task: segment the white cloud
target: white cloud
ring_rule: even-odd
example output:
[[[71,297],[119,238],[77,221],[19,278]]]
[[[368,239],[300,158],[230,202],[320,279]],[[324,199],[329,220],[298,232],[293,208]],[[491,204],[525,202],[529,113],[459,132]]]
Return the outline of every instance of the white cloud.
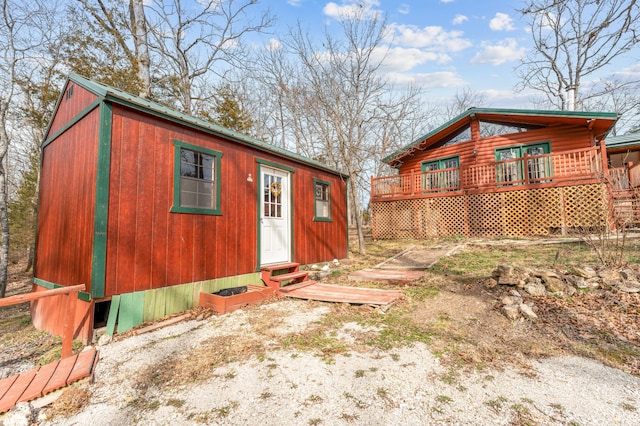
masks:
[[[515,29],[512,18],[507,14],[498,12],[492,20],[491,18],[489,26],[491,30],[496,31],[510,31]]]
[[[381,49],[377,52],[379,55],[379,59],[383,61],[383,66],[395,72],[400,72],[409,71],[415,67],[423,64],[427,62],[434,62],[440,64],[448,63],[452,60],[450,56],[443,53],[430,52],[416,48],[409,48],[396,47],[389,49]]]
[[[287,3],[292,6],[297,7],[299,7],[301,4],[303,0],[287,0]]]
[[[464,15],[460,14],[456,14],[456,15],[452,21],[453,25],[459,25],[465,22],[466,21],[468,21],[468,17]]]
[[[328,16],[338,20],[361,17],[374,17],[382,15],[382,10],[376,9],[380,4],[379,0],[342,0],[342,4],[339,4],[332,2],[326,4],[323,9],[323,13]]]
[[[409,14],[410,12],[410,7],[408,4],[404,3],[402,3],[398,9],[398,13],[403,14]]]
[[[451,3],[455,1],[456,0],[441,0],[442,3]]]
[[[282,47],[282,45],[280,41],[276,39],[270,37],[268,45],[264,47],[269,51],[277,51],[281,49]]]
[[[506,62],[518,60],[525,54],[525,47],[519,47],[516,40],[512,38],[508,38],[498,44],[492,45],[488,43],[482,43],[482,51],[477,54],[470,62],[474,64],[483,64],[500,65]]]
[[[465,49],[473,45],[470,41],[462,37],[464,33],[461,31],[454,31],[448,32],[439,26],[429,26],[422,28],[411,25],[390,24],[387,29],[389,29],[388,42],[392,42],[399,45],[411,47],[426,48],[433,50],[447,52],[457,52]]]
[[[404,85],[415,84],[427,89],[458,87],[467,85],[468,83],[457,74],[449,71],[444,71],[442,72],[409,74],[405,73],[391,73],[387,74],[388,79],[395,83]]]

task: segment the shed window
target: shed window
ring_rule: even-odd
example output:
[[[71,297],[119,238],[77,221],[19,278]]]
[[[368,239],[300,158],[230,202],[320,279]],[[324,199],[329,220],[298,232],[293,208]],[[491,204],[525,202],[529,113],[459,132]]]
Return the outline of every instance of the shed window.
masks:
[[[175,152],[174,189],[174,199],[173,212],[212,214],[219,214],[220,166],[221,153],[179,142],[174,140]]]
[[[314,179],[314,184],[315,196],[314,194],[315,206],[314,208],[315,214],[314,220],[319,221],[331,221],[331,199],[330,195],[331,189],[331,183],[317,179]]]

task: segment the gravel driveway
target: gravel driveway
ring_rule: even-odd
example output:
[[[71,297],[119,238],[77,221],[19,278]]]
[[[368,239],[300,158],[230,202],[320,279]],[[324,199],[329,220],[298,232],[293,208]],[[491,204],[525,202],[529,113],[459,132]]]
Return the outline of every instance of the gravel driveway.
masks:
[[[350,350],[329,359],[308,351],[274,349],[265,356],[249,356],[241,361],[222,363],[192,380],[141,387],[141,383],[157,369],[171,369],[173,364],[167,360],[192,356],[207,357],[207,352],[194,352],[210,341],[223,346],[227,338],[231,345],[240,336],[250,341],[254,339],[267,344],[278,337],[293,336],[331,313],[329,305],[295,300],[282,300],[200,321],[187,321],[146,334],[125,338],[99,347],[100,357],[93,384],[85,384],[93,394],[84,409],[70,418],[46,419],[46,409],[40,413],[40,423],[54,425],[181,425],[204,424],[239,425],[423,425],[427,424],[546,425],[640,425],[640,379],[590,360],[573,356],[530,361],[529,371],[513,368],[455,372],[443,366],[425,344],[416,344],[384,351],[373,349],[367,352]],[[382,330],[368,330],[355,323],[347,323],[331,333],[332,337],[343,340],[346,347],[361,333],[376,333]],[[256,325],[267,317],[273,325],[267,335]]]

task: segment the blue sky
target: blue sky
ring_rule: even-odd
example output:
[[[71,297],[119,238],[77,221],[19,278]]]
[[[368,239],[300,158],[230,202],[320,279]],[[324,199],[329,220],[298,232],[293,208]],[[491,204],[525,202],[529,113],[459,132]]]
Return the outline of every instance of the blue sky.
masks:
[[[425,88],[434,100],[451,98],[455,93],[467,87],[486,96],[487,104],[482,106],[518,108],[531,108],[532,92],[517,93],[513,90],[517,82],[514,69],[531,45],[531,36],[527,30],[527,24],[516,10],[523,5],[521,1],[494,0],[489,1],[467,0],[364,0],[365,7],[372,13],[381,13],[386,16],[388,24],[393,31],[393,41],[386,62],[387,77],[398,83],[416,82]],[[321,41],[323,27],[334,25],[339,14],[346,12],[355,5],[353,0],[262,0],[278,18],[278,23],[272,35],[275,39],[286,34],[286,29],[298,21]],[[617,70],[627,69],[633,66],[637,58],[628,57],[626,62],[617,61]]]

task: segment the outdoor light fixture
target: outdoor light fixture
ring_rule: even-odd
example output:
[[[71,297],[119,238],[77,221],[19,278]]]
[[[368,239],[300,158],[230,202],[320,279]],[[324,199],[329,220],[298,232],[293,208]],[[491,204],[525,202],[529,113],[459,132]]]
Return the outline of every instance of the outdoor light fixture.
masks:
[[[247,182],[253,182],[252,174],[250,173],[249,173],[247,178]]]

